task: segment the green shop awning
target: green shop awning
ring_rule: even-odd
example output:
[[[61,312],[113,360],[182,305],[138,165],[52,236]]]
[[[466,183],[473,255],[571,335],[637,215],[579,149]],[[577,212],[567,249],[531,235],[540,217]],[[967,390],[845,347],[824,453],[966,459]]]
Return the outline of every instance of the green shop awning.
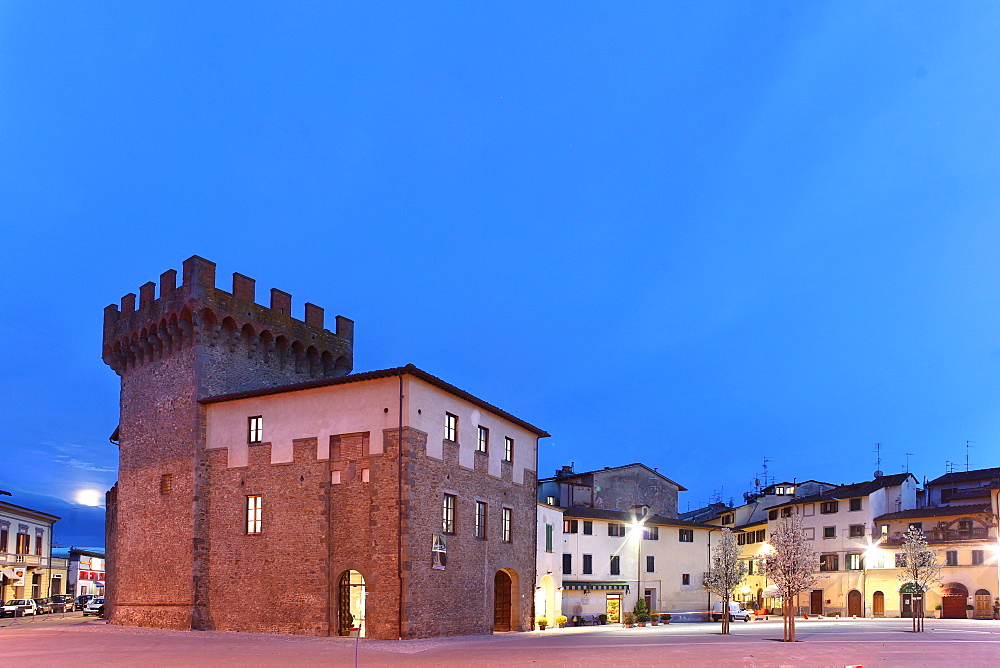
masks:
[[[899,592],[902,593],[922,593],[915,583],[910,582],[905,584],[900,587]]]
[[[611,591],[616,590],[629,591],[629,584],[621,582],[571,581],[563,581],[563,590],[586,590],[597,591],[602,590]]]

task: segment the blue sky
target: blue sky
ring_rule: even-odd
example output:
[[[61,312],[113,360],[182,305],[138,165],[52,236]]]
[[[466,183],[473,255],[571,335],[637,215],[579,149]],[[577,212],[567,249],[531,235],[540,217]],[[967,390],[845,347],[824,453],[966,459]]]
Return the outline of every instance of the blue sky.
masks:
[[[766,456],[776,477],[852,482],[870,478],[879,441],[886,473],[909,467],[920,477],[941,475],[949,459],[964,469],[967,439],[973,468],[1000,465],[995,440],[1000,422],[999,213],[1000,6],[975,2],[695,3],[61,3],[0,3],[0,221],[3,229],[0,346],[4,441],[0,488],[15,492],[11,501],[62,514],[55,538],[66,544],[95,544],[102,513],[70,502],[81,487],[108,488],[116,478],[117,376],[100,361],[101,309],[194,253],[218,262],[222,287],[233,270],[255,277],[261,299],[272,286],[356,320],[356,371],[411,362],[550,431],[539,452],[542,475],[573,461],[578,470],[643,461],[688,487],[681,509],[748,491]]]

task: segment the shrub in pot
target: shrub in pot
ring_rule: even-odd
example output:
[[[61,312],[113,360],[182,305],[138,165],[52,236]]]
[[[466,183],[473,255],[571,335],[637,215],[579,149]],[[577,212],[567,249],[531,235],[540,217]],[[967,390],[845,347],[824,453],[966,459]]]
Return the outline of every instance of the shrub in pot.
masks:
[[[540,630],[544,631],[546,628],[548,624],[548,622],[547,618],[543,617],[539,617],[537,620],[538,625],[540,629]]]
[[[625,627],[629,628],[633,626],[635,619],[634,613],[629,612],[624,614],[624,623]]]
[[[559,615],[556,619],[557,624],[559,628],[563,628],[569,619],[564,615]]]

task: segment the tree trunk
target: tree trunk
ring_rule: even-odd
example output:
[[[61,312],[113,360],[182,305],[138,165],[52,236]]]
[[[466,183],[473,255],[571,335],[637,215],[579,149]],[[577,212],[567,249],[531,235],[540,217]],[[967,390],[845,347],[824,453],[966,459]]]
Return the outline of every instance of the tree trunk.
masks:
[[[728,605],[729,601],[728,597],[723,599],[722,614],[721,618],[722,620],[721,633],[724,635],[729,634],[729,607]]]

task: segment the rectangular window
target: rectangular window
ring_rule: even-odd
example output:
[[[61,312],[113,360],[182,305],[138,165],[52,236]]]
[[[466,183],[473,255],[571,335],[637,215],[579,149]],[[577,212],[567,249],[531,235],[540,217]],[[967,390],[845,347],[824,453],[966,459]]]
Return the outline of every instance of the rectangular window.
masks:
[[[512,542],[512,509],[508,508],[502,508],[501,538],[502,542]]]
[[[583,520],[583,535],[593,535],[593,522],[589,520]]]
[[[820,510],[821,514],[832,514],[838,512],[838,501],[827,501],[820,504]]]
[[[592,565],[592,555],[588,554],[584,554],[582,557],[583,561],[582,566],[582,570],[583,574],[588,575],[592,574],[593,570]]]
[[[247,524],[247,534],[260,534],[262,531],[262,495],[251,495],[246,497],[247,501],[247,510],[246,514]]]
[[[172,474],[166,473],[161,475],[160,484],[160,494],[167,494],[172,492]]]
[[[444,494],[443,499],[443,520],[442,531],[446,534],[455,534],[455,518],[456,496],[451,494]]]
[[[446,413],[445,418],[445,428],[444,439],[453,442],[457,442],[458,434],[458,417],[450,413]]]
[[[691,583],[691,578],[690,574],[686,573],[685,573],[681,575],[682,580],[681,584],[684,585],[690,585]]]
[[[766,529],[760,529],[756,531],[756,542],[765,542],[766,538]]]
[[[35,555],[42,555],[43,536],[39,535],[36,535],[35,548]]]
[[[8,529],[0,529],[0,553],[8,553],[8,546],[9,534]]]
[[[572,554],[563,553],[562,558],[562,571],[563,575],[568,575],[572,574]]]
[[[504,437],[504,461],[511,462],[513,461],[514,449],[514,439],[510,437]]]
[[[857,538],[865,536],[865,525],[850,525],[849,532],[850,538]]]
[[[768,513],[768,519],[771,520],[777,520],[778,518],[778,511],[779,510],[775,509],[774,510],[770,510]]]
[[[753,559],[749,559],[746,564],[747,568],[747,574],[749,575],[753,575],[754,573],[754,565],[755,561]]]
[[[734,514],[723,514],[720,522],[724,525],[729,524],[733,524],[734,520]]]
[[[807,540],[815,540],[815,527],[806,527],[802,529]]]
[[[618,523],[609,523],[608,528],[608,535],[614,537],[625,537],[625,525]]]
[[[911,529],[915,529],[919,531],[922,531],[922,522],[910,522],[907,530]]]
[[[849,501],[849,511],[862,511],[862,500],[861,496],[856,498],[851,498]]]
[[[960,520],[958,523],[958,531],[971,531],[973,527],[972,526],[972,520]]]
[[[478,434],[477,451],[483,453],[488,453],[489,429],[480,425],[478,428]]]
[[[651,555],[647,555],[646,560],[646,572],[651,573],[655,572],[655,558]]]
[[[789,506],[781,509],[781,516],[784,517],[791,517],[793,513],[793,507]]]
[[[955,550],[946,551],[946,566],[958,566],[958,552]]]
[[[618,555],[612,555],[610,558],[610,575],[620,575],[620,559]]]
[[[262,416],[254,416],[248,418],[248,443],[253,444],[262,442],[263,435],[262,431],[263,425],[263,420]]]
[[[824,572],[837,571],[839,566],[838,561],[838,554],[824,554],[820,556],[820,571]]]
[[[29,554],[30,550],[30,539],[28,534],[18,532],[16,542],[16,554],[23,555]]]
[[[693,542],[694,533],[692,529],[678,529],[679,534],[678,536],[679,542]],[[744,536],[741,533],[740,536]]]
[[[572,519],[564,519],[563,533],[578,533],[579,526],[578,525],[578,520]]]
[[[545,527],[546,532],[545,535],[545,553],[553,553],[553,542],[554,526],[551,524],[546,524]]]
[[[982,565],[984,562],[984,550],[971,550],[972,565]]]
[[[836,538],[836,527],[833,526],[823,527],[823,539]]]
[[[558,503],[557,497],[550,495],[548,497],[547,495],[546,503],[549,505],[556,506],[560,505]]]
[[[487,503],[480,501],[476,501],[476,508],[474,534],[476,538],[485,539],[487,536]]]
[[[648,527],[644,527],[643,532],[643,540],[658,540],[658,526],[650,526]]]
[[[737,544],[741,546],[746,544],[747,542],[747,534],[743,533],[741,533],[737,535]]]
[[[849,571],[856,571],[863,570],[863,559],[861,553],[853,553],[845,555],[845,569]]]
[[[896,568],[905,568],[907,563],[906,554],[904,553],[895,553],[894,557],[895,557],[894,563]]]

